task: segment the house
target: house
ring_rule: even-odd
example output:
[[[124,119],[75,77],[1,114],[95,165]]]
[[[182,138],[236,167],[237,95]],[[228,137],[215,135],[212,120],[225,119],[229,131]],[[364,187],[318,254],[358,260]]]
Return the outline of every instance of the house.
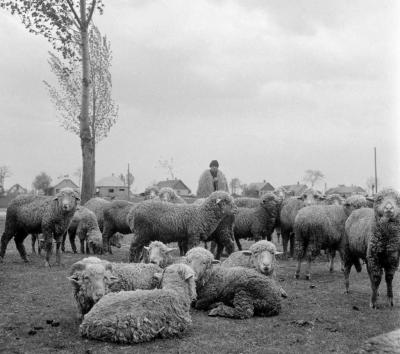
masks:
[[[80,193],[80,190],[78,185],[73,182],[70,178],[64,178],[54,186],[50,187],[46,189],[45,194],[51,196],[55,195],[60,192],[61,189],[66,188],[71,188],[75,191],[79,193]]]
[[[251,197],[256,197],[256,198],[260,197],[265,193],[269,191],[273,191],[275,189],[274,188],[270,183],[265,180],[262,182],[250,183],[244,192],[245,195]]]
[[[298,181],[297,184],[291,185],[285,185],[281,187],[284,187],[289,193],[289,195],[298,196],[300,196],[308,187],[308,186],[304,184],[300,184]]]
[[[27,189],[22,187],[20,184],[15,184],[7,191],[7,195],[12,196],[16,196],[20,194],[24,194],[28,193]]]
[[[125,184],[120,178],[113,175],[100,179],[96,184],[96,196],[98,197],[114,199],[128,199],[128,188]]]
[[[338,194],[345,198],[346,198],[352,195],[357,194],[368,195],[367,191],[362,188],[361,187],[352,185],[353,186],[338,185],[337,187],[331,188],[326,191],[326,195],[334,194]]]
[[[182,196],[186,196],[191,194],[191,190],[184,184],[182,180],[178,179],[174,179],[176,180],[171,180],[161,181],[156,184],[156,186],[160,189],[164,187],[169,187],[173,189],[177,192],[178,195]]]

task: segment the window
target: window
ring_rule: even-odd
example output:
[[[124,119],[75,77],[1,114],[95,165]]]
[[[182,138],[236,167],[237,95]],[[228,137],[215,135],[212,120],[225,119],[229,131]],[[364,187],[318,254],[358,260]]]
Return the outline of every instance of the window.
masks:
[[[110,193],[114,193],[114,189],[108,189],[109,194]]]
[[[121,188],[118,190],[121,192],[125,192],[125,189]]]

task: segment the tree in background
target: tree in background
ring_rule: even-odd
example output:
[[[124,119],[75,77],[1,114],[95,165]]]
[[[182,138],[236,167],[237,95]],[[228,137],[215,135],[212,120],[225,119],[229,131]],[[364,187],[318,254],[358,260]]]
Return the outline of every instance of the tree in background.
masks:
[[[163,168],[163,169],[167,170],[167,172],[171,177],[172,181],[173,180],[175,179],[174,168],[174,162],[172,157],[171,156],[170,160],[166,159],[161,159],[157,162],[159,162],[159,167]]]
[[[51,177],[44,172],[41,172],[40,174],[36,176],[32,184],[33,188],[37,190],[40,190],[44,192],[50,187],[52,179],[51,178]]]
[[[314,187],[315,183],[316,183],[324,178],[324,174],[321,171],[317,170],[312,170],[310,169],[305,171],[305,176],[303,177],[303,181],[304,181],[311,184],[311,187]]]
[[[93,174],[95,178],[95,147],[97,143],[107,136],[111,128],[115,124],[118,113],[118,108],[111,96],[112,86],[112,81],[110,72],[112,55],[110,44],[106,37],[102,35],[96,26],[92,25],[89,31],[89,58],[90,64],[89,75],[91,84],[89,88],[89,126],[92,139],[92,147],[93,157],[92,164]],[[79,62],[71,62],[63,60],[53,53],[49,53],[50,57],[49,62],[50,68],[57,78],[57,87],[50,84],[46,81],[44,81],[49,93],[50,98],[60,115],[62,126],[67,130],[79,136],[80,134],[80,94],[82,91],[82,69]]]
[[[123,182],[125,186],[126,185],[127,185],[129,189],[134,182],[134,177],[132,173],[130,171],[128,176],[128,173],[125,175],[121,173],[119,177]]]
[[[78,167],[73,174],[77,179],[78,181],[78,185],[80,189],[81,187],[82,171],[82,167]]]
[[[0,166],[0,186],[4,188],[4,183],[5,179],[11,176],[12,175],[11,171],[9,167],[5,165],[1,165],[3,166]]]
[[[259,196],[259,192],[256,186],[253,186],[249,188],[250,187],[246,185],[242,185],[244,186],[243,193],[243,195],[247,197],[258,198]]]
[[[229,185],[231,189],[231,193],[234,194],[238,194],[238,191],[241,187],[241,183],[239,179],[239,178],[234,177],[236,178],[232,178],[229,184]]]
[[[79,0],[45,0],[37,1],[15,0],[1,0],[0,7],[9,11],[13,14],[18,15],[24,25],[31,33],[43,35],[52,45],[54,49],[62,54],[63,58],[71,62],[78,61],[82,67],[82,85],[80,105],[79,126],[83,164],[82,191],[82,204],[95,195],[95,186],[93,164],[94,157],[93,144],[94,137],[91,132],[89,117],[89,92],[90,82],[89,39],[89,28],[95,9],[101,14],[104,6],[102,0]],[[79,41],[78,46],[75,39]]]

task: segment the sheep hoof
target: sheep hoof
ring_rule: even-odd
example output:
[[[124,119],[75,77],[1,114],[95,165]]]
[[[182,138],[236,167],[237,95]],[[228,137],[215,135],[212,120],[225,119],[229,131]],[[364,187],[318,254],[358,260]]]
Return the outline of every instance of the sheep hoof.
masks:
[[[295,275],[295,279],[299,279],[300,276],[297,272]]]
[[[45,263],[45,267],[48,268],[50,268],[51,267],[49,263],[49,262],[46,261]]]
[[[373,309],[377,309],[376,304],[375,304],[371,302],[370,304],[370,308]]]
[[[388,298],[388,304],[391,308],[392,307],[394,306],[393,299],[394,298]]]
[[[307,276],[306,274],[306,280],[310,280],[311,278],[312,277],[308,274]]]

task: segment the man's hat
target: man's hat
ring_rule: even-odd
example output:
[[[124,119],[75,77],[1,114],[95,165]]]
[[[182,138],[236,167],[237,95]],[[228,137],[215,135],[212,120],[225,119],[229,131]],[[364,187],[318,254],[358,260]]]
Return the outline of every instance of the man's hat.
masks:
[[[219,164],[217,160],[212,160],[210,163],[209,167],[213,167],[214,166],[218,168],[219,166]]]

